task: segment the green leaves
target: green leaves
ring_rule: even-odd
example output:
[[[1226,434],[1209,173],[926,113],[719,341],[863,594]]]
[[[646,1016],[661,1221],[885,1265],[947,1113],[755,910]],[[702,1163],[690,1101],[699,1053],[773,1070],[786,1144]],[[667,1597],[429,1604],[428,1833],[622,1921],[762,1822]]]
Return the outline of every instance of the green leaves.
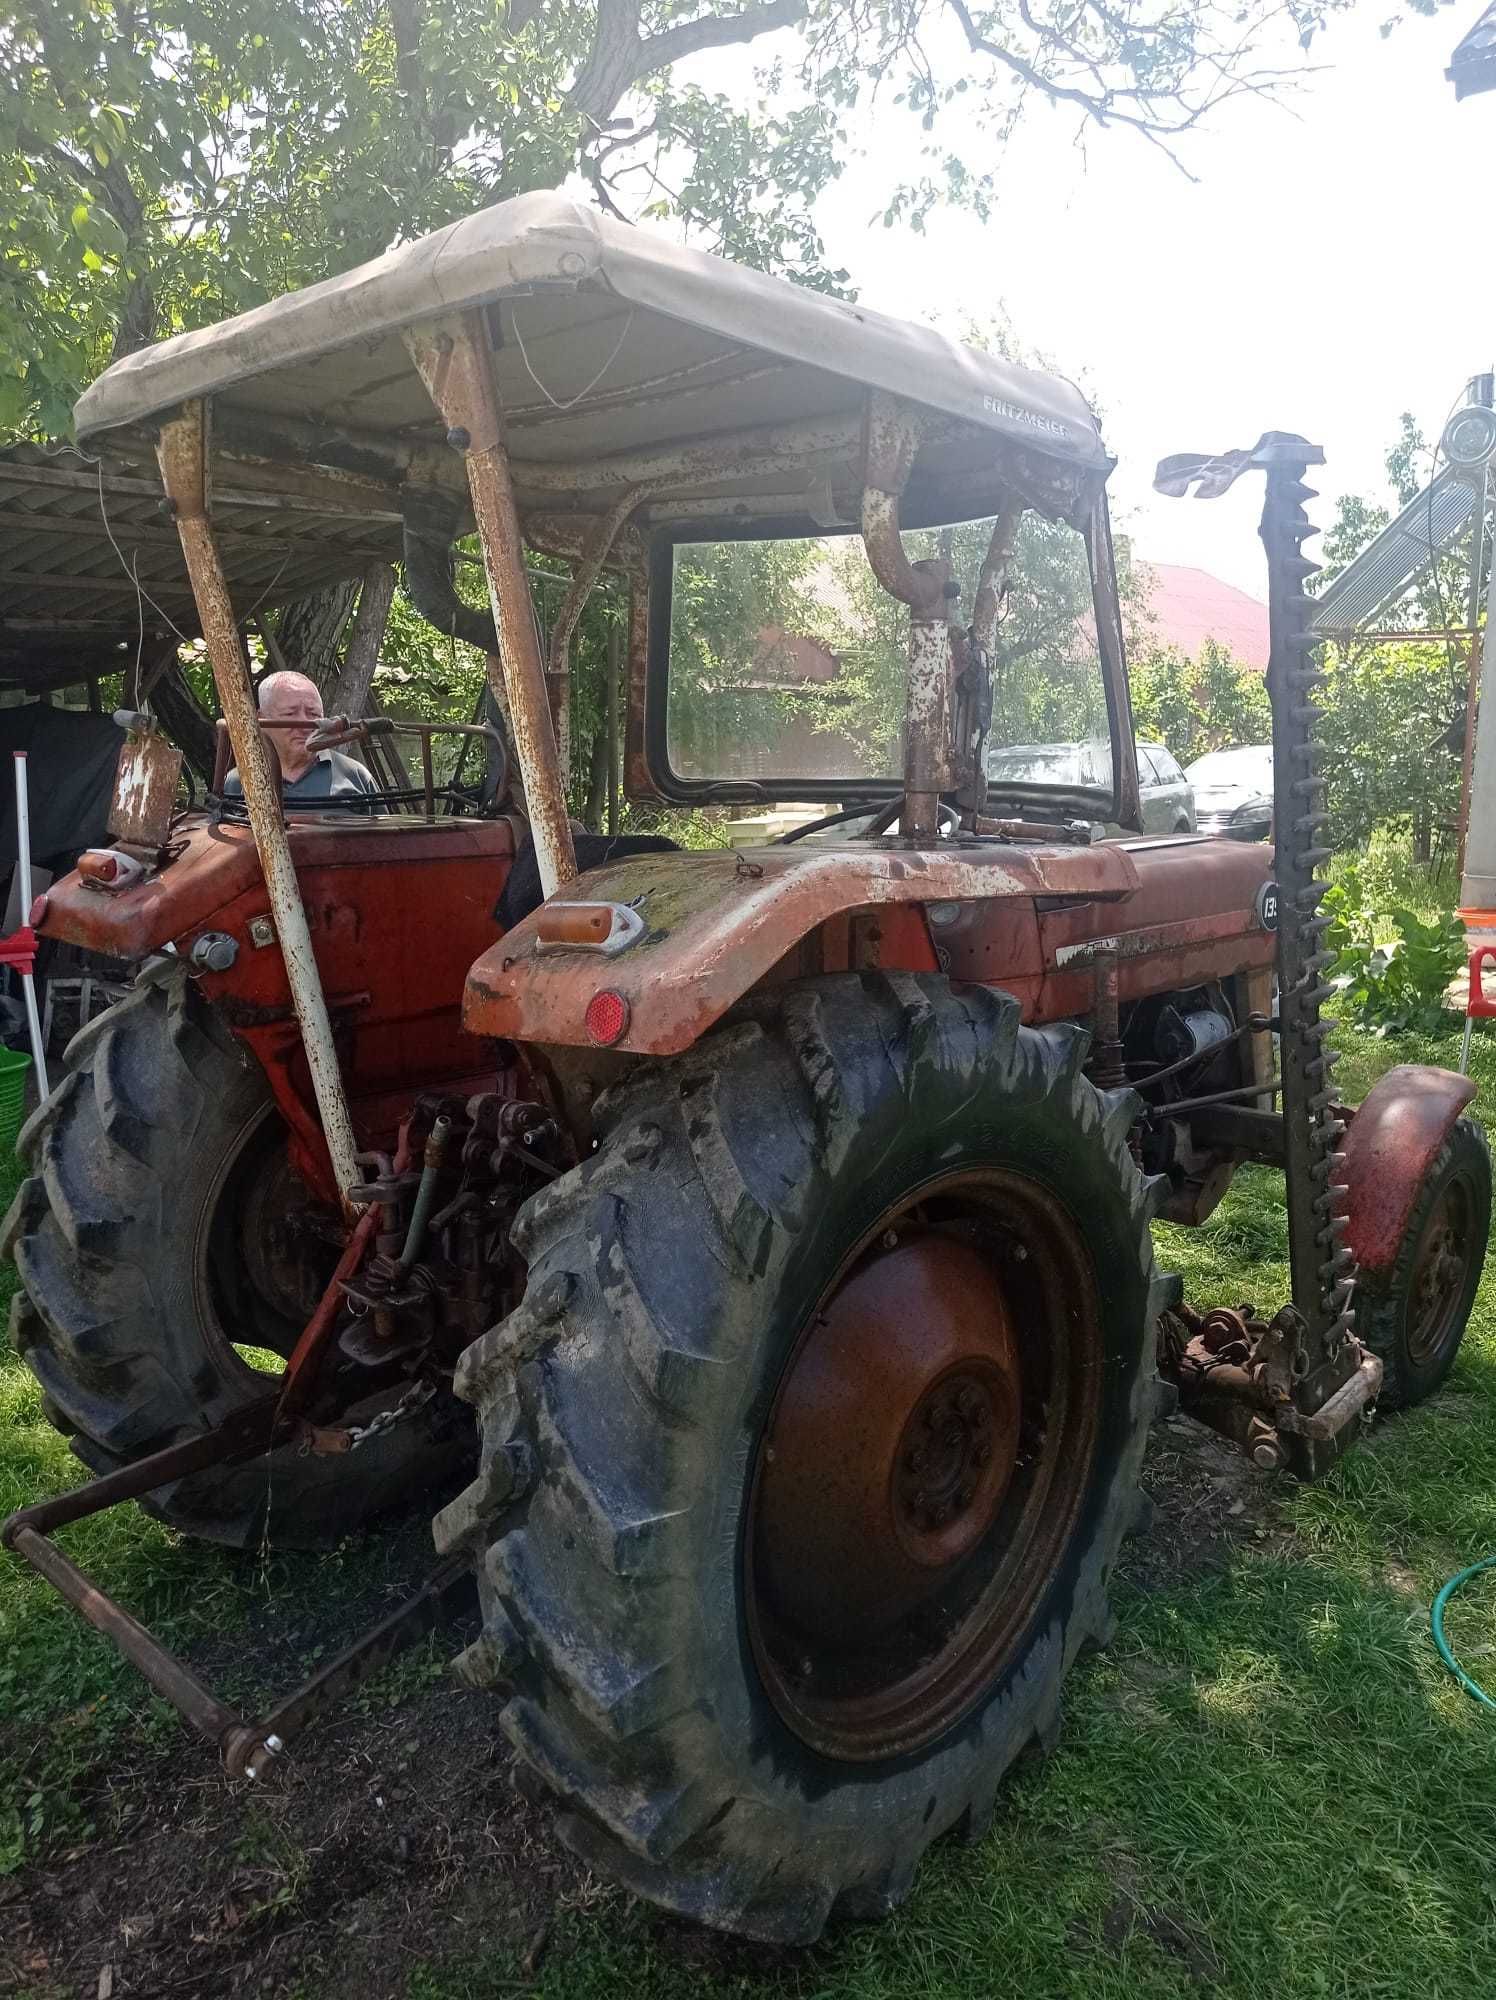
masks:
[[[1356,1024],[1382,1034],[1434,1032],[1447,1024],[1446,992],[1465,960],[1466,940],[1463,925],[1452,910],[1439,910],[1426,919],[1401,904],[1380,912],[1360,870],[1351,863],[1327,893],[1322,906],[1332,919],[1325,946],[1337,954],[1330,977],[1341,994],[1344,1011]]]

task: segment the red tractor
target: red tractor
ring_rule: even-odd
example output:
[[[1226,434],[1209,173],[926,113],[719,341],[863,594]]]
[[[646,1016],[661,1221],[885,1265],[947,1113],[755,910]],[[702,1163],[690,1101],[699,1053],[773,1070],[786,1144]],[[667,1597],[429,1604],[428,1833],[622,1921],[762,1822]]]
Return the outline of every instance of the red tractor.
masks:
[[[11,1517],[3,1537],[112,1637],[243,1773],[263,1774],[308,1715],[475,1576],[483,1633],[458,1659],[584,1855],[667,1908],[762,1939],[812,1938],[830,1913],[892,1907],[935,1838],[980,1829],[1014,1758],[1051,1734],[1071,1661],[1107,1633],[1106,1583],[1139,1501],[1146,1426],[1176,1399],[1263,1465],[1316,1476],[1383,1405],[1424,1396],[1451,1366],[1483,1263],[1491,1181],[1463,1078],[1398,1069],[1353,1113],[1336,1102],[1326,1041],[1316,678],[1303,596],[1307,443],[1275,434],[1236,458],[1166,462],[1161,481],[1216,492],[1249,467],[1265,471],[1278,845],[1139,837],[1138,777],[1104,486],[1110,463],[1084,399],[1068,384],[533,195],[476,215],[346,276],[116,363],[80,403],[80,435],[156,459],[189,572],[243,795],[169,822],[121,784],[122,885],[98,859],[49,894],[42,932],[149,963],[130,997],[76,1038],[65,1079],[22,1136],[29,1172],[5,1230],[24,1282],[14,1334],[94,1482]],[[288,501],[341,487],[403,529],[408,588],[435,624],[483,647],[508,754],[487,790],[389,785],[383,814],[286,811],[256,715],[214,500],[252,476]],[[237,1717],[63,1556],[50,1531],[127,1496],[204,1537],[317,1544],[422,1488],[433,1490],[439,1569],[416,1601],[258,1722]],[[809,802],[824,816],[757,848],[701,852],[575,830],[562,787],[566,640],[605,566],[628,585],[626,788],[678,808]],[[1293,1297],[1273,1311],[1191,1309],[1153,1263],[1151,1220],[1201,1221],[1244,1160],[1283,1169]],[[989,776],[990,751],[1084,739],[1097,783]],[[572,588],[543,658],[524,549],[572,563]],[[477,524],[492,616],[453,591],[452,548]],[[379,725],[334,719],[314,742],[377,745]],[[125,775],[159,751],[142,724]]]

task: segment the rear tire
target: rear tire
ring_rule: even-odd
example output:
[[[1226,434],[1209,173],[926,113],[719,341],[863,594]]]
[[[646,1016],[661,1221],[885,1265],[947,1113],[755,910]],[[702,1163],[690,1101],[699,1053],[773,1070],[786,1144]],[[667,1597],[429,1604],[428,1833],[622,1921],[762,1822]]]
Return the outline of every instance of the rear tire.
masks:
[[[30,1170],[0,1231],[0,1254],[13,1255],[24,1288],[12,1302],[11,1337],[42,1387],[44,1412],[90,1469],[103,1474],[206,1429],[272,1390],[276,1378],[243,1360],[233,1342],[286,1354],[302,1322],[294,1298],[271,1299],[248,1281],[235,1255],[236,1232],[261,1185],[255,1171],[273,1155],[275,1113],[266,1078],[197,996],[182,967],[158,960],[126,998],[83,1029],[68,1047],[65,1076],[23,1129],[18,1149]],[[207,1469],[156,1491],[141,1504],[185,1532],[234,1546],[324,1547],[438,1478],[457,1479],[472,1447],[465,1416],[446,1398],[348,1456],[303,1455],[291,1445],[233,1467]]]
[[[568,1844],[641,1895],[687,1917],[767,1941],[811,1940],[831,1912],[877,1915],[902,1900],[931,1841],[984,1826],[1003,1775],[1025,1748],[1051,1740],[1062,1679],[1082,1646],[1108,1635],[1105,1583],[1122,1536],[1139,1516],[1137,1473],[1155,1395],[1154,1322],[1167,1288],[1152,1277],[1150,1199],[1125,1141],[1136,1103],[1130,1091],[1100,1095],[1081,1073],[1087,1038],[1077,1030],[1025,1031],[1008,996],[919,975],[852,975],[808,981],[755,1002],[677,1061],[642,1066],[598,1104],[598,1151],[522,1210],[514,1235],[530,1266],[524,1303],[464,1354],[455,1385],[481,1411],[483,1471],[437,1521],[438,1546],[473,1549],[485,1611],[485,1634],[458,1662],[463,1677],[506,1693],[502,1724],[524,1763],[562,1802]],[[797,1713],[792,1678],[766,1637],[764,1447],[803,1344],[906,1224],[969,1247],[983,1228],[952,1205],[966,1187],[1065,1231],[1075,1261],[1035,1264],[1030,1297],[1080,1374],[1050,1367],[1034,1454],[1049,1426],[1082,1442],[1075,1466],[1055,1470],[1053,1491],[1072,1495],[1053,1559],[1037,1567],[1005,1653],[982,1653],[980,1577],[1009,1575],[985,1541],[941,1576],[939,1601],[920,1608],[935,1663],[954,1662],[936,1718],[864,1726],[856,1700],[829,1690],[830,1718]],[[912,1685],[927,1667],[902,1651],[904,1627],[880,1641]],[[859,1639],[836,1671],[882,1672]],[[825,1449],[845,1461],[855,1440],[839,1431]]]
[[[1390,1270],[1358,1278],[1355,1299],[1356,1332],[1365,1345],[1383,1361],[1384,1374],[1379,1400],[1384,1410],[1411,1407],[1427,1398],[1445,1380],[1456,1358],[1482,1274],[1490,1222],[1492,1195],[1490,1154],[1484,1132],[1472,1119],[1457,1120],[1421,1186]]]

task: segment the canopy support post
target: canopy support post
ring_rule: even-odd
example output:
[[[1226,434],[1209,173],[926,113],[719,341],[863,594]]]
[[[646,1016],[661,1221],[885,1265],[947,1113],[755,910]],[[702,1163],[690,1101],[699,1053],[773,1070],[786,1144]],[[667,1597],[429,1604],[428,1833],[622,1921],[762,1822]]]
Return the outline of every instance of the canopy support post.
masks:
[[[448,432],[448,443],[464,454],[471,497],[483,553],[506,690],[510,725],[528,809],[542,888],[547,899],[577,875],[575,852],[533,604],[523,562],[523,547],[486,325],[480,312],[465,312],[448,321],[410,329],[403,335],[411,358]]]
[[[348,1190],[358,1185],[357,1150],[325,1001],[283,817],[279,788],[271,773],[239,630],[208,512],[207,407],[195,400],[162,426],[157,450],[163,485],[173,511],[265,881],[336,1187],[346,1215],[350,1210]]]
[[[863,439],[862,535],[870,566],[883,589],[910,608],[909,675],[906,713],[904,795],[900,821],[901,837],[925,845],[938,838],[941,795],[955,788],[955,678],[950,626],[950,568],[945,560],[910,561],[903,547],[899,525],[899,501],[924,433],[918,414],[894,397],[874,390],[866,401]]]

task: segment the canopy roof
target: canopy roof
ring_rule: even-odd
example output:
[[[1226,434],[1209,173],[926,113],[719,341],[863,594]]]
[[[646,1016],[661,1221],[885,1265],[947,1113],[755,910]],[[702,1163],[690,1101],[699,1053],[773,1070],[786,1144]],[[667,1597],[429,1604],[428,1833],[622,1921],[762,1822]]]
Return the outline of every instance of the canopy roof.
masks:
[[[204,330],[184,334],[118,361],[83,395],[76,412],[80,437],[151,422],[191,398],[213,398],[217,440],[228,449],[341,468],[385,481],[451,482],[462,475],[400,338],[402,327],[460,309],[486,307],[521,506],[598,510],[639,477],[655,519],[679,513],[678,502],[758,503],[822,491],[821,513],[843,519],[855,472],[864,390],[877,387],[941,417],[916,465],[907,519],[935,518],[945,502],[979,513],[995,502],[998,459],[1048,512],[1081,512],[1110,466],[1093,414],[1075,386],[914,326],[679,246],[555,193],[533,193],[479,212],[346,273]],[[752,434],[763,442],[749,469],[740,442]],[[763,461],[783,441],[778,466]]]

